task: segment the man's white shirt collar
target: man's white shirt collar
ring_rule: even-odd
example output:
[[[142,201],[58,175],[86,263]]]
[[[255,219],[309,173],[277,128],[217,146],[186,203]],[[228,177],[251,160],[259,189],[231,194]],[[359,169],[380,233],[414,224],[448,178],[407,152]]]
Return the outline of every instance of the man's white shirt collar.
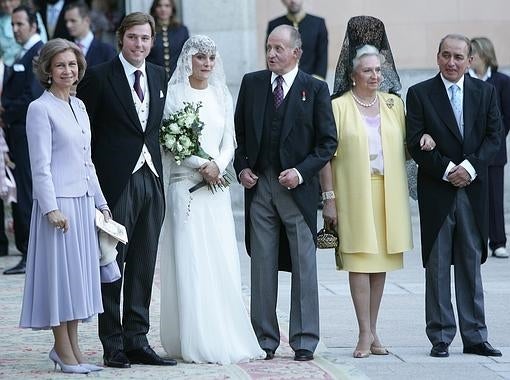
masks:
[[[84,54],[86,54],[86,53],[89,49],[94,37],[93,33],[90,31],[89,31],[86,36],[82,39],[81,40],[77,39],[75,40],[77,44],[81,44],[82,45],[84,50]]]
[[[283,75],[282,74],[283,79],[283,83],[282,85],[284,92],[284,96],[286,96],[294,81],[298,73],[298,66],[296,63],[296,66],[290,71]],[[273,91],[276,86],[276,77],[279,75],[272,72],[271,77],[271,81]]]
[[[41,38],[39,34],[37,33],[33,35],[22,45],[22,48],[24,51],[25,52],[29,50],[36,44],[40,41],[41,41]]]
[[[449,88],[454,84],[456,84],[460,88],[462,95],[463,93],[464,79],[464,75],[462,75],[460,79],[455,83],[448,80],[444,77],[442,73],[440,75],[447,92],[448,92],[449,95]]]
[[[119,54],[119,58],[121,62],[125,72],[126,76],[129,78],[133,75],[136,70],[140,70],[141,71],[143,76],[145,77],[146,76],[145,65],[145,59],[143,63],[139,68],[134,66],[125,59],[121,51]]]

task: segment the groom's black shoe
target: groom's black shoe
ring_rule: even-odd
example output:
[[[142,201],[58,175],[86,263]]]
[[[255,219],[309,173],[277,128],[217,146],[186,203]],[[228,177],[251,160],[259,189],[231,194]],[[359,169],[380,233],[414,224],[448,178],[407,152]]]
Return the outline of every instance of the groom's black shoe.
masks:
[[[498,357],[502,356],[502,352],[494,348],[487,342],[483,342],[481,343],[469,346],[465,346],[463,349],[463,353],[474,354],[484,356],[491,356]]]
[[[177,361],[173,359],[167,359],[161,358],[150,346],[146,346],[137,349],[126,352],[127,357],[132,364],[144,364],[151,365],[172,366],[177,364]]]
[[[126,356],[123,351],[118,350],[107,353],[105,351],[104,358],[104,362],[105,366],[109,367],[118,368],[129,368],[131,367],[129,359]]]
[[[308,361],[313,360],[313,352],[303,349],[299,349],[295,351],[295,355],[294,360],[297,361]]]
[[[25,274],[26,266],[26,259],[24,258],[22,258],[19,263],[15,266],[11,268],[7,269],[3,272],[4,275],[23,274]]]
[[[430,356],[435,357],[441,357],[439,358],[448,357],[449,355],[448,348],[448,344],[443,342],[439,342],[432,347],[430,354]]]
[[[275,351],[270,349],[264,349],[264,350],[266,354],[265,360],[269,360],[273,359],[275,355]]]

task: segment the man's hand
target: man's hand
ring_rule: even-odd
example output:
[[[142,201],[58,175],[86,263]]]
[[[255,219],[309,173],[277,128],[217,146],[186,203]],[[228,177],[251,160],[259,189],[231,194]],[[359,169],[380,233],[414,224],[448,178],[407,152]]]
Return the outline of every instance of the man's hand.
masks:
[[[420,146],[421,150],[430,151],[434,149],[436,145],[435,141],[433,139],[429,134],[425,134],[421,137],[420,142]]]
[[[449,182],[453,185],[457,187],[461,188],[465,187],[471,183],[471,177],[470,175],[465,168],[460,165],[457,165],[450,171],[447,177]]]
[[[291,168],[292,169],[287,169],[281,172],[278,178],[279,183],[283,186],[290,190],[291,189],[293,189],[299,185],[299,178],[295,170]]]
[[[243,187],[250,189],[256,184],[258,180],[258,176],[257,176],[248,168],[247,168],[243,170],[242,171],[239,177],[240,177],[240,181]]]

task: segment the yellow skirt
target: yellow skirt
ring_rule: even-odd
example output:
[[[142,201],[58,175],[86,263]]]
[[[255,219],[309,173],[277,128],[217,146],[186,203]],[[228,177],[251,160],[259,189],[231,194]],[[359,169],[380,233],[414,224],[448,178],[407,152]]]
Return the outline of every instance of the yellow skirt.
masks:
[[[345,270],[350,272],[371,273],[387,272],[403,268],[403,252],[388,254],[387,251],[385,208],[384,185],[384,176],[371,176],[372,203],[372,208],[374,213],[374,217],[377,243],[379,248],[377,253],[366,253],[362,252],[350,253],[336,252],[337,266],[338,270]]]

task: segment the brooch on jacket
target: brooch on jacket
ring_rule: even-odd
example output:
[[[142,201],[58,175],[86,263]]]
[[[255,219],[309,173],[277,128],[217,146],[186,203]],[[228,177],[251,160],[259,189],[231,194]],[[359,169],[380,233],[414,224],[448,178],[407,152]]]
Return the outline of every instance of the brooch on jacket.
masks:
[[[388,108],[390,109],[394,106],[394,102],[393,98],[390,98],[385,101],[385,102]]]
[[[305,102],[306,100],[306,93],[304,89],[302,92],[302,94],[301,98],[302,102]]]

